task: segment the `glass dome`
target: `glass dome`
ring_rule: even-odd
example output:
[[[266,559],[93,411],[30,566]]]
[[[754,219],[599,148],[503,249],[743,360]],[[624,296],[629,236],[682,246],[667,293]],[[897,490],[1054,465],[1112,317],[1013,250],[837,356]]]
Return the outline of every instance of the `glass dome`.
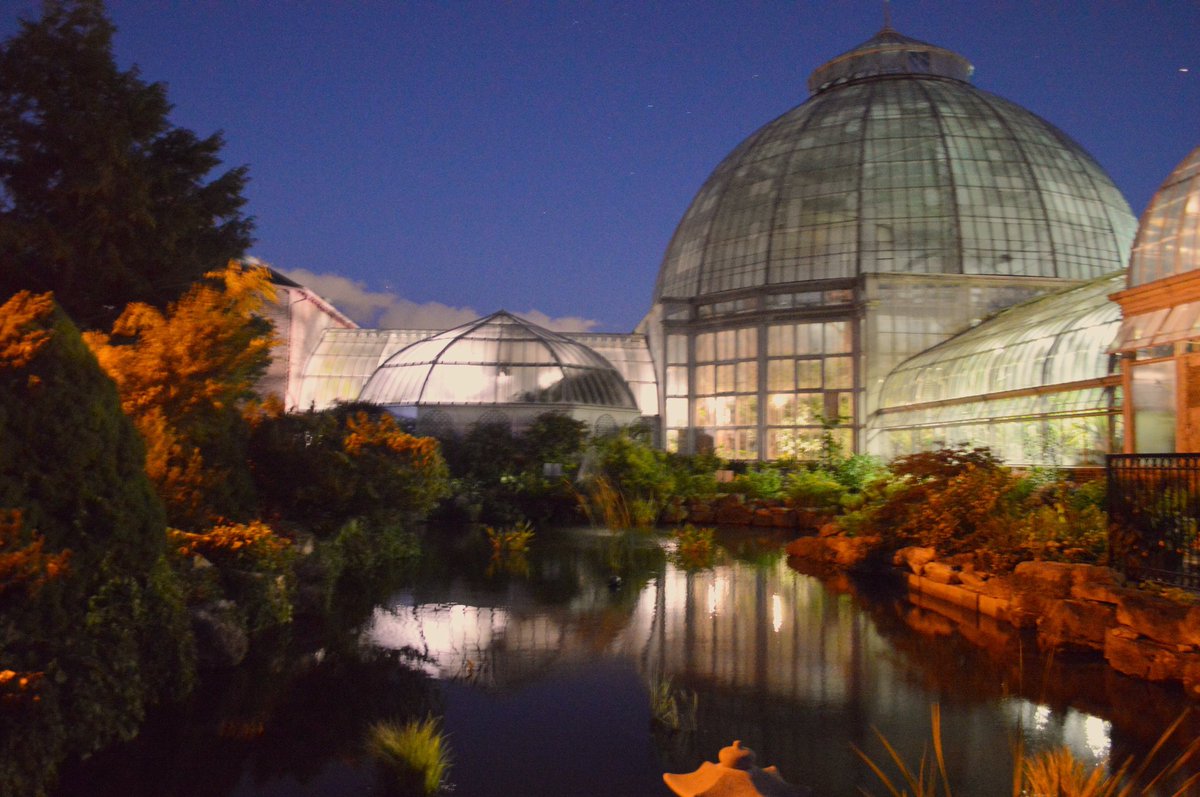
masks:
[[[377,368],[363,387],[359,399],[386,406],[550,404],[588,405],[633,410],[637,408],[632,392],[617,370],[599,354],[582,344],[502,311],[406,346]]]
[[[865,274],[958,274],[1090,279],[1123,269],[1136,224],[1125,200],[1099,165],[1064,133],[1028,110],[969,85],[970,63],[952,52],[908,38],[886,28],[874,38],[817,69],[810,83],[816,93],[806,102],[759,129],[725,158],[699,190],[670,242],[655,285],[655,301],[688,300],[802,282],[852,278]]]
[[[1130,259],[1129,284],[1132,287],[1200,268],[1200,147],[1197,147],[1177,166],[1155,194],[1142,217]]]

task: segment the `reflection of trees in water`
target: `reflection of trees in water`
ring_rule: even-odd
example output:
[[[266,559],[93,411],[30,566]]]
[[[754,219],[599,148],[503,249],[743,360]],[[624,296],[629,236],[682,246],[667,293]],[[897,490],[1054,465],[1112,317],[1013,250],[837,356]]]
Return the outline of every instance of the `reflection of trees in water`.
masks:
[[[172,794],[180,797],[232,794],[247,772],[259,783],[291,777],[303,784],[328,774],[331,765],[360,760],[367,728],[376,720],[414,717],[439,712],[433,682],[411,666],[407,653],[345,646],[314,654],[275,656],[207,679],[185,707],[152,716],[136,741],[101,753],[86,765],[67,772],[57,797],[103,793],[130,797]],[[370,767],[357,771],[349,765],[340,777],[351,780],[363,779],[363,792],[370,787]]]

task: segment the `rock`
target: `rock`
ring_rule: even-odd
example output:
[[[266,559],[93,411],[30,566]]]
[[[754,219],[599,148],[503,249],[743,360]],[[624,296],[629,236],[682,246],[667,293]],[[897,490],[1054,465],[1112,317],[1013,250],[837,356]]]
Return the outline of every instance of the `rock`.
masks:
[[[1181,633],[1181,638],[1184,643],[1200,648],[1200,606],[1191,606],[1188,610],[1187,614],[1182,624]]]
[[[1109,604],[1075,600],[1063,600],[1049,603],[1045,611],[1037,621],[1037,627],[1039,646],[1045,650],[1063,649],[1068,650],[1088,650],[1101,651],[1105,649],[1105,640],[1108,629],[1115,625],[1115,607]]]
[[[864,564],[879,542],[878,537],[831,537],[821,538],[831,550],[831,560],[842,567],[851,568]]]
[[[234,603],[225,599],[196,607],[191,610],[191,625],[196,641],[198,666],[202,668],[219,668],[236,666],[244,660],[249,648],[249,639],[242,620]]]
[[[1182,644],[1185,637],[1185,626],[1188,622],[1191,607],[1154,595],[1138,590],[1127,590],[1122,595],[1117,605],[1116,614],[1117,622],[1131,628],[1140,635],[1170,645]]]
[[[943,562],[932,561],[924,565],[921,575],[926,578],[937,583],[945,584],[949,585],[958,583],[959,579],[958,573],[953,566]]]
[[[690,504],[688,508],[688,520],[695,524],[708,524],[713,522],[714,516],[714,512],[712,506],[705,502],[698,501]]]
[[[1013,571],[1014,592],[1034,592],[1043,598],[1066,598],[1070,593],[1071,587],[1075,580],[1075,570],[1078,566],[1069,563],[1032,561],[1018,563]]]
[[[770,525],[776,528],[796,528],[798,525],[796,511],[784,506],[777,506],[770,509],[772,521]]]
[[[936,552],[932,547],[914,546],[908,546],[895,551],[893,558],[893,564],[907,568],[917,575],[922,575],[922,569],[929,563],[936,559]]]
[[[1104,649],[1105,658],[1109,665],[1119,672],[1135,677],[1153,681],[1176,680],[1181,678],[1183,669],[1181,665],[1180,655],[1174,648],[1148,638],[1131,634],[1128,629],[1113,628],[1106,634]]]
[[[802,537],[791,541],[784,547],[787,555],[803,559],[823,562],[827,560],[829,550],[823,538],[815,537]]]
[[[842,535],[843,531],[839,525],[836,522],[830,521],[819,525],[818,535],[822,537],[829,537]]]
[[[1200,653],[1189,653],[1180,657],[1180,674],[1183,685],[1188,694],[1194,698],[1200,698]]]
[[[967,588],[977,592],[984,592],[987,588],[987,584],[989,580],[987,573],[978,573],[972,570],[968,570],[964,569],[958,573],[958,579],[960,584]]]
[[[754,511],[743,502],[742,497],[734,493],[730,496],[722,496],[713,506],[713,518],[716,522],[731,526],[750,526],[750,520],[754,520]]]
[[[1109,567],[1078,565],[1074,571],[1070,594],[1073,598],[1117,605],[1124,590],[1121,577]]]

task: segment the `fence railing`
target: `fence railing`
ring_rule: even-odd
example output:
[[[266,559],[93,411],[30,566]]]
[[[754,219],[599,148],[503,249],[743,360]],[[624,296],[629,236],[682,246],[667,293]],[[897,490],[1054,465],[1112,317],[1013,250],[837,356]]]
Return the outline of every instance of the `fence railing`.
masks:
[[[1194,590],[1200,589],[1200,454],[1113,454],[1107,456],[1107,500],[1110,525],[1109,544],[1111,564],[1132,578],[1158,581]]]

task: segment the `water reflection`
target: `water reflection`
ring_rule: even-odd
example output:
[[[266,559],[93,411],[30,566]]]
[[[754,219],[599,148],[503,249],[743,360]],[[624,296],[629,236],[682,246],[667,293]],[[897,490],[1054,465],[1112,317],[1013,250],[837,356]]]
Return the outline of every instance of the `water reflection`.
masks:
[[[929,735],[929,704],[939,701],[952,781],[961,794],[992,794],[1008,789],[1012,761],[1005,753],[1020,728],[1032,750],[1065,743],[1087,761],[1103,760],[1111,753],[1141,751],[1176,714],[1176,701],[1148,738],[1134,731],[1115,743],[1113,721],[1093,712],[1124,687],[1144,691],[1149,685],[1129,683],[1092,662],[1043,662],[1020,636],[974,618],[965,629],[896,596],[861,597],[847,582],[824,581],[793,569],[782,558],[763,554],[772,541],[724,540],[741,555],[702,570],[680,568],[667,556],[646,553],[670,544],[651,537],[617,543],[602,534],[583,532],[535,550],[529,579],[445,589],[429,582],[377,609],[368,636],[373,644],[395,649],[412,648],[428,657],[432,676],[469,681],[492,690],[511,690],[552,673],[583,672],[591,662],[613,658],[630,662],[641,672],[665,675],[700,694],[699,729],[690,739],[662,751],[664,768],[692,768],[734,738],[740,738],[791,780],[809,784],[828,795],[877,788],[852,753],[851,744],[883,756],[875,727],[915,762]],[[618,571],[625,576],[621,590],[611,591],[609,577]],[[545,601],[547,583],[556,585],[555,600]],[[625,558],[614,556],[614,544],[624,545]]]
[[[738,738],[792,782],[809,785],[824,796],[882,791],[851,750],[855,744],[879,760],[886,756],[873,730],[877,728],[914,763],[929,737],[929,705],[939,702],[951,781],[958,795],[1008,794],[1011,774],[1010,743],[1019,731],[1033,750],[1066,744],[1088,761],[1143,756],[1186,701],[1181,692],[1123,678],[1095,659],[1041,659],[1029,640],[983,617],[949,618],[896,594],[841,578],[800,572],[781,557],[782,537],[744,532],[721,535],[714,566],[701,569],[678,567],[668,537],[587,530],[539,534],[522,572],[492,568],[487,543],[478,533],[434,537],[432,554],[410,586],[349,622],[315,654],[269,663],[268,672],[237,671],[226,684],[212,683],[181,718],[165,718],[133,747],[108,752],[74,773],[60,795],[89,794],[272,797],[369,793],[377,776],[360,749],[366,726],[376,719],[434,712],[443,716],[453,749],[455,793],[464,797],[599,795],[663,797],[662,771],[690,771]],[[697,728],[688,734],[652,731],[646,678],[654,673],[698,694]]]

